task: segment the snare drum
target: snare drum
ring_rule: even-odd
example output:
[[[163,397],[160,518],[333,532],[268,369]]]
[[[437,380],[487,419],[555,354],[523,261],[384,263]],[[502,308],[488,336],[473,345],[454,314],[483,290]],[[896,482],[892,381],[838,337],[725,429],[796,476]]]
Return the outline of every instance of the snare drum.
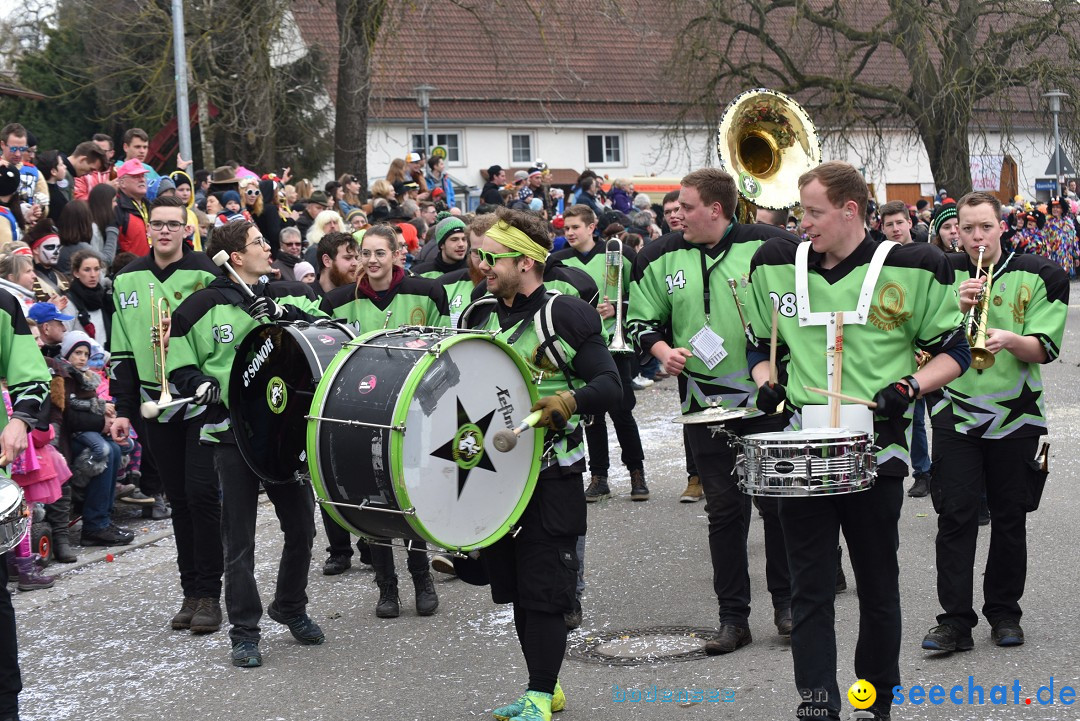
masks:
[[[524,432],[511,452],[496,452],[492,438],[498,429],[511,429],[527,415],[537,396],[526,365],[508,345],[490,335],[442,328],[405,327],[370,333],[347,343],[325,374],[312,405],[307,444],[315,495],[331,517],[352,533],[375,538],[401,538],[428,542],[446,549],[465,551],[490,545],[506,534],[524,511],[539,475],[542,441],[541,431]]]
[[[232,368],[229,389],[229,406],[232,425],[239,450],[252,471],[266,482],[275,483],[291,482],[307,471],[307,454],[305,444],[305,418],[310,411],[312,398],[325,370],[346,341],[356,336],[350,327],[326,319],[314,323],[296,322],[262,325],[251,331],[240,344]]]
[[[27,531],[29,516],[21,487],[13,481],[8,478],[0,476],[0,554],[8,552],[20,542]]]
[[[761,496],[812,496],[853,493],[871,488],[876,478],[876,455],[871,436],[866,432],[832,428],[796,430],[750,434],[735,441],[739,449],[735,464],[740,487],[746,494]]]

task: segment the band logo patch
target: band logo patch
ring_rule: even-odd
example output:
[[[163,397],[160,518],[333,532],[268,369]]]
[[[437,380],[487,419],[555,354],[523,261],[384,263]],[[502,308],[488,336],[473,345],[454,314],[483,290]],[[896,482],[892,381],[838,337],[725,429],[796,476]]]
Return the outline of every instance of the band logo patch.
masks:
[[[1032,296],[1031,288],[1026,284],[1021,284],[1017,291],[1015,298],[1015,303],[1010,303],[1009,306],[1012,312],[1014,321],[1018,324],[1022,324],[1025,319],[1027,305],[1030,303]]]
[[[484,440],[482,431],[476,424],[468,423],[460,427],[455,435],[452,456],[456,464],[463,469],[470,469],[476,466],[482,457]]]
[[[902,286],[894,281],[889,281],[882,286],[877,295],[876,304],[871,307],[869,314],[869,320],[874,326],[883,331],[892,331],[912,318],[912,312],[904,312],[906,294]]]
[[[422,326],[426,324],[426,313],[421,307],[415,307],[410,314],[410,324]]]
[[[326,345],[332,345],[336,343],[336,339],[331,336],[325,334],[321,334],[317,336],[320,342]]]
[[[358,393],[365,394],[369,393],[375,389],[377,384],[377,379],[375,375],[368,375],[361,380],[358,385]]]
[[[282,413],[285,409],[287,402],[287,389],[283,380],[279,376],[274,376],[269,382],[267,386],[267,403],[271,411],[276,414]]]

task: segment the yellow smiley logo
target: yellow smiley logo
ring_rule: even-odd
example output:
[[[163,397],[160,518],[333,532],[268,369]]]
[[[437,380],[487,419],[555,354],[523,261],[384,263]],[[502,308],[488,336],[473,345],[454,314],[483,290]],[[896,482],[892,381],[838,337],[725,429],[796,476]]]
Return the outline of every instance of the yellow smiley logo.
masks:
[[[860,679],[849,688],[848,693],[848,699],[854,708],[862,710],[870,707],[876,699],[876,690],[874,686],[864,679]]]

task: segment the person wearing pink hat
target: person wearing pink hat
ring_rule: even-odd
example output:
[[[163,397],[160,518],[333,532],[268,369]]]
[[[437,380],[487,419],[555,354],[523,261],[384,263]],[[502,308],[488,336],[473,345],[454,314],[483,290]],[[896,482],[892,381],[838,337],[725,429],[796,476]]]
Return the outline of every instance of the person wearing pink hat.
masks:
[[[118,252],[130,252],[140,257],[147,255],[150,249],[150,244],[147,226],[148,212],[145,203],[147,188],[147,176],[148,172],[141,161],[137,159],[128,159],[117,170],[117,197],[116,201],[117,225],[119,230],[118,243]]]

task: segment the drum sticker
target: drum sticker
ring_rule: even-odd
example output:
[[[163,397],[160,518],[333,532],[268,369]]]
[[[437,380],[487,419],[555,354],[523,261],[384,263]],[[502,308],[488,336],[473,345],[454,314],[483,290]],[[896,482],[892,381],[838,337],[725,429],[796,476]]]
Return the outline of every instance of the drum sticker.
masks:
[[[276,414],[282,413],[286,409],[288,393],[285,383],[280,377],[275,376],[268,382],[266,394],[267,403],[271,411]]]
[[[758,197],[762,191],[762,187],[754,177],[745,171],[741,171],[738,178],[741,191],[745,197],[752,200]]]
[[[320,342],[326,345],[333,345],[337,343],[337,340],[331,336],[325,334],[321,334],[317,336]]]
[[[429,344],[427,340],[420,338],[415,339],[404,342],[404,346],[410,348],[426,348]]]
[[[448,354],[440,357],[430,366],[427,374],[418,386],[415,394],[415,398],[425,416],[429,416],[435,411],[442,396],[449,390],[456,387],[460,384],[462,375],[457,365]]]
[[[484,436],[496,412],[494,409],[478,421],[472,421],[465,410],[459,396],[456,400],[457,406],[457,428],[453,436],[444,444],[430,454],[431,456],[455,463],[457,467],[457,498],[460,499],[470,473],[475,467],[492,472],[496,471],[484,449]]]
[[[368,375],[361,380],[358,385],[358,393],[365,394],[369,393],[375,389],[377,385],[377,377],[374,375]]]

